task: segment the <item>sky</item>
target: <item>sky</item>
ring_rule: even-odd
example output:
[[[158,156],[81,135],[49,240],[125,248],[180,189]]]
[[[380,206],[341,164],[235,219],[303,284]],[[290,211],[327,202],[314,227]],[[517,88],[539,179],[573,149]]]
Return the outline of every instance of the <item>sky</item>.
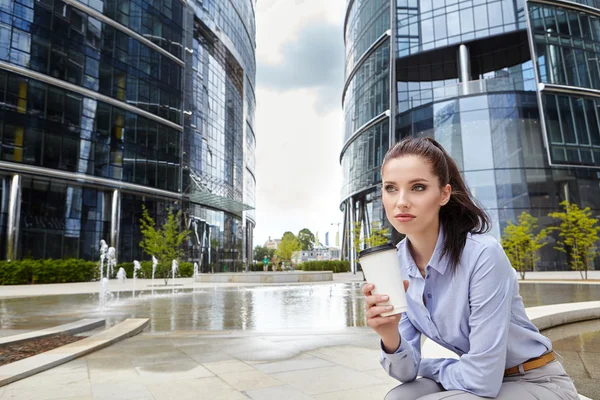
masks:
[[[314,233],[319,232],[319,240],[324,243],[325,231],[330,231],[330,245],[335,244],[335,232],[342,220],[343,215],[339,208],[342,172],[339,160],[343,134],[343,115],[341,100],[344,78],[344,58],[343,25],[346,0],[258,0],[256,9],[257,43],[256,55],[257,67],[256,95],[257,99],[256,120],[256,212],[255,245],[263,245],[268,238],[280,238],[286,230],[297,234],[302,228],[308,228]]]

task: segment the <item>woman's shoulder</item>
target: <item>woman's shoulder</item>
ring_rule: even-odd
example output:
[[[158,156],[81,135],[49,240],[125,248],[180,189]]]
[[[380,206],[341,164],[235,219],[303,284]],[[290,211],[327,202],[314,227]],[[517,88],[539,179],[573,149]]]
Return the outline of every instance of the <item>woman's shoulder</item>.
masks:
[[[510,272],[514,272],[501,244],[496,238],[489,234],[469,234],[467,238],[463,255],[468,257],[468,263],[475,269],[479,267],[492,266],[501,266],[506,268],[500,268]]]
[[[466,240],[465,244],[464,253],[469,256],[477,256],[483,253],[495,253],[499,255],[503,253],[503,249],[500,243],[496,238],[489,234],[485,234],[469,233]]]

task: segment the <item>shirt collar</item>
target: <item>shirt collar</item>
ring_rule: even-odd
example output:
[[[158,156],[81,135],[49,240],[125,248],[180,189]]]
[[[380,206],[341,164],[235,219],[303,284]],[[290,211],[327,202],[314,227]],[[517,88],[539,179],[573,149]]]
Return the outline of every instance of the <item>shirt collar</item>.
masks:
[[[428,266],[434,269],[439,273],[443,275],[447,268],[447,261],[446,257],[442,257],[442,254],[444,245],[445,237],[442,226],[440,225],[438,237],[434,251],[430,260]],[[420,275],[420,272],[408,248],[408,239],[404,238],[398,245],[399,254],[401,259],[405,264],[409,275],[413,277]]]

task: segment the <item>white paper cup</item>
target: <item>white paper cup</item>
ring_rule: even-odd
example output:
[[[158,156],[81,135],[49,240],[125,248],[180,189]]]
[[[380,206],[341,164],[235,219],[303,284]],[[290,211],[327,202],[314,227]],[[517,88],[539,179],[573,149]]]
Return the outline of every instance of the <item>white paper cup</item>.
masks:
[[[374,247],[364,250],[359,253],[359,261],[368,283],[374,284],[375,287],[371,294],[377,295],[384,294],[389,296],[389,301],[382,303],[377,303],[377,306],[384,306],[393,305],[394,309],[388,312],[382,313],[381,316],[388,316],[404,312],[408,309],[399,259],[397,253],[396,247],[390,243],[383,245]]]

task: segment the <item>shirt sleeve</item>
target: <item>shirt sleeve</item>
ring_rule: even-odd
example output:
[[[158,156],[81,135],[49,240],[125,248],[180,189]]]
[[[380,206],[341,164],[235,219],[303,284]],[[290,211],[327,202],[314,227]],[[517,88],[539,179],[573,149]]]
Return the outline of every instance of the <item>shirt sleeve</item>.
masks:
[[[390,376],[402,382],[409,382],[415,380],[421,359],[421,348],[420,344],[421,334],[413,325],[405,313],[403,313],[399,324],[399,330],[401,338],[401,342],[397,351],[393,354],[386,353],[383,349],[383,343],[381,343],[381,356],[380,360],[381,364],[388,374]]]
[[[421,359],[419,375],[438,381],[446,390],[462,390],[479,396],[495,398],[499,392],[501,387],[505,368],[512,296],[512,283],[514,272],[502,248],[497,242],[482,251],[478,258],[469,282],[469,299],[470,313],[469,320],[470,332],[469,336],[470,350],[459,359]]]

